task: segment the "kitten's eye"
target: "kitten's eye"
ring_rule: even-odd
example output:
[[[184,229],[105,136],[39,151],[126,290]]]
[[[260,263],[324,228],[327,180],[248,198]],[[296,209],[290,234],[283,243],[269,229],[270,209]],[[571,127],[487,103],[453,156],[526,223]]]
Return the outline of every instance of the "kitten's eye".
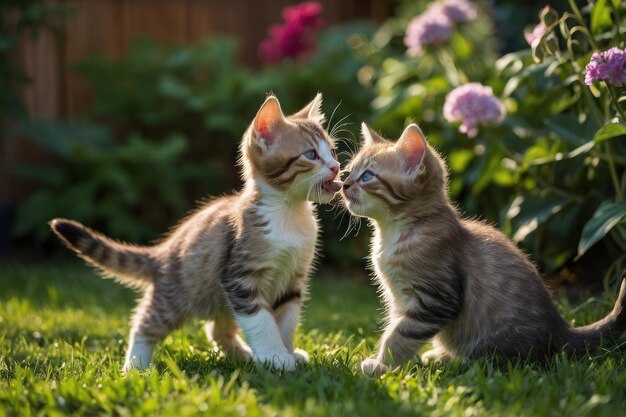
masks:
[[[369,171],[365,171],[360,177],[361,181],[365,182],[370,181],[373,177],[374,179],[374,175],[373,173]]]
[[[318,156],[315,150],[309,150],[303,154],[306,158],[310,160],[314,160],[318,158]]]

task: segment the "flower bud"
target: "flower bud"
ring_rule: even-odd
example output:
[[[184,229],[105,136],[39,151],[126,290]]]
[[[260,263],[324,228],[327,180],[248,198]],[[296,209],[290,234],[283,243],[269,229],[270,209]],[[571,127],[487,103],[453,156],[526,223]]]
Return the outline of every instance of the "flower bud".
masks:
[[[547,5],[540,11],[539,15],[540,21],[544,23],[547,27],[557,22],[558,18],[558,16],[557,12],[548,5]]]

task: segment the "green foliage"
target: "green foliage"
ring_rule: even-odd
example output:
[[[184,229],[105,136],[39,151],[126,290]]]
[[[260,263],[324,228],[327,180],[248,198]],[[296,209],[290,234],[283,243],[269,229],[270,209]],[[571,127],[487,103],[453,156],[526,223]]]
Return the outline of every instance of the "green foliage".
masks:
[[[558,355],[547,366],[519,363],[500,368],[489,359],[466,365],[455,363],[425,367],[412,363],[396,373],[377,378],[365,377],[359,370],[359,361],[373,353],[381,318],[375,288],[336,277],[321,277],[312,281],[311,296],[303,322],[296,335],[296,344],[311,352],[312,362],[291,374],[283,374],[222,358],[211,348],[198,322],[190,322],[164,340],[155,353],[156,369],[123,377],[120,373],[129,328],[128,317],[134,304],[132,292],[109,280],[101,280],[81,266],[57,264],[30,266],[0,264],[0,398],[0,416],[62,415],[149,416],[365,416],[581,416],[615,417],[622,414],[626,404],[626,361],[620,350],[610,350],[574,361]],[[567,320],[578,325],[589,323],[603,316],[611,307],[610,297],[593,298],[574,308],[561,294],[557,304]]]
[[[172,131],[183,132],[192,140],[221,149],[236,141],[256,109],[258,98],[264,94],[263,87],[249,81],[252,77],[249,71],[237,65],[235,61],[236,45],[231,38],[213,38],[192,46],[160,47],[149,40],[138,40],[131,47],[126,58],[113,62],[96,55],[86,61],[76,64],[75,68],[89,80],[94,89],[94,100],[93,113],[95,117],[105,120],[119,131],[130,130],[143,132],[156,139],[169,135]]]
[[[20,205],[15,231],[16,235],[25,235],[34,232],[37,239],[42,240],[49,238],[49,232],[45,226],[53,217],[71,217],[90,225],[97,229],[102,227],[115,236],[124,236],[135,241],[144,241],[155,236],[155,231],[165,222],[182,214],[186,204],[181,187],[187,177],[196,174],[182,167],[181,157],[187,149],[187,141],[181,135],[172,135],[157,143],[148,141],[139,135],[130,135],[124,143],[117,144],[107,129],[83,122],[40,121],[30,122],[23,127],[23,133],[54,154],[55,159],[50,165],[22,166],[17,173],[38,181],[42,186]]]
[[[425,8],[426,2],[406,4],[400,15],[383,25],[369,43],[364,42],[356,48],[368,63],[365,69],[378,96],[373,103],[378,113],[373,125],[391,138],[396,137],[409,120],[417,119],[429,137],[429,141],[446,156],[451,172],[450,189],[453,197],[460,202],[465,213],[499,223],[507,233],[529,251],[545,272],[551,273],[574,264],[576,260],[592,265],[591,269],[612,272],[607,278],[615,279],[623,275],[623,253],[626,248],[624,221],[616,218],[590,240],[588,232],[597,225],[592,216],[600,205],[623,203],[626,190],[626,143],[622,140],[626,133],[626,124],[619,102],[623,89],[610,86],[588,86],[584,84],[584,68],[593,51],[624,45],[620,28],[626,11],[618,2],[598,1],[581,11],[571,2],[572,11],[559,16],[551,10],[544,15],[549,27],[536,48],[508,54],[498,58],[492,42],[490,12],[483,2],[479,20],[460,26],[449,42],[429,48],[418,58],[407,58],[402,40],[408,20]],[[482,127],[478,136],[472,139],[460,134],[443,118],[442,109],[446,95],[455,87],[466,82],[478,82],[492,87],[496,96],[500,96],[507,110],[507,116],[499,126]]]

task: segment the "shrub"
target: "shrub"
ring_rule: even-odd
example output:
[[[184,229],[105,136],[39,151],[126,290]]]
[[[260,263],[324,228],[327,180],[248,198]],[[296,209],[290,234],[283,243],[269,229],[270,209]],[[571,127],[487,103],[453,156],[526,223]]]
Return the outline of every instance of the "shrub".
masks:
[[[620,102],[621,87],[604,82],[601,86],[585,84],[585,66],[594,51],[624,46],[620,29],[625,11],[611,1],[598,1],[581,10],[570,0],[571,10],[561,16],[547,7],[540,16],[544,28],[526,31],[532,48],[509,54],[497,59],[491,33],[490,12],[481,4],[476,20],[448,26],[447,37],[417,48],[410,42],[405,47],[401,37],[417,36],[413,28],[405,29],[410,20],[421,12],[428,14],[431,6],[406,6],[400,17],[390,20],[374,35],[372,43],[363,42],[357,49],[369,64],[362,69],[378,95],[373,103],[378,112],[374,125],[390,137],[396,136],[408,120],[415,118],[423,125],[431,142],[445,153],[451,170],[451,193],[461,203],[464,212],[498,222],[507,233],[529,251],[545,272],[552,273],[566,266],[574,267],[584,262],[592,270],[608,270],[608,277],[618,278],[623,272],[626,245],[624,192],[626,188],[625,157],[626,143],[615,140],[626,133],[625,121]],[[471,139],[443,117],[444,99],[453,89],[469,82],[476,82],[491,88],[504,104],[507,115],[498,123],[481,127],[478,132],[461,122],[461,131],[478,134]],[[585,255],[594,244],[594,257]]]

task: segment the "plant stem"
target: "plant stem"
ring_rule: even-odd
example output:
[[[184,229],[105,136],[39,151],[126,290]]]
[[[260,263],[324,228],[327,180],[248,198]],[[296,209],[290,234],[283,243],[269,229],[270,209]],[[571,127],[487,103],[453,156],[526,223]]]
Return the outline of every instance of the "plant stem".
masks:
[[[452,57],[447,52],[444,48],[438,48],[436,51],[437,59],[438,57],[440,63],[443,67],[446,73],[446,75],[451,84],[455,87],[467,82],[467,78],[464,73],[457,68]]]
[[[617,111],[621,117],[623,122],[626,122],[626,116],[625,116],[618,99],[614,91],[612,86],[608,85],[608,83],[605,83],[606,86],[610,96],[615,106]]]
[[[606,152],[608,163],[611,176],[615,190],[616,196],[616,202],[623,202],[623,196],[621,187],[613,159],[611,154],[611,150],[609,145],[606,141],[602,144]]]
[[[597,50],[598,46],[592,33],[591,32],[590,28],[588,28],[583,16],[575,1],[576,0],[568,0],[570,7],[574,13],[580,23],[586,30],[589,36],[589,40],[593,48]]]

